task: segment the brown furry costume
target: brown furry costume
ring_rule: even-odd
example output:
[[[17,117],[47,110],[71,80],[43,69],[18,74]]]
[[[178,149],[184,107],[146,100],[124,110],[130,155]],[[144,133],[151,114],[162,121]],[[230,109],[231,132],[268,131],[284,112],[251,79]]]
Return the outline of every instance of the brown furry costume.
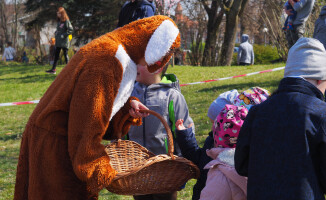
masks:
[[[149,66],[149,71],[153,72],[166,64],[172,55],[169,50],[180,46],[180,36],[175,24],[170,18],[163,16],[155,16],[139,20],[100,37],[82,48],[71,60],[48,89],[33,112],[25,129],[22,140],[17,173],[14,199],[48,200],[53,199],[59,200],[86,199],[97,199],[99,191],[110,183],[116,172],[110,165],[110,161],[101,142],[104,135],[114,139],[117,125],[123,115],[130,110],[130,96],[137,73],[136,64],[140,59],[144,57]],[[123,126],[126,134],[131,124],[140,124],[140,119],[132,119]],[[156,62],[165,57],[159,66]]]

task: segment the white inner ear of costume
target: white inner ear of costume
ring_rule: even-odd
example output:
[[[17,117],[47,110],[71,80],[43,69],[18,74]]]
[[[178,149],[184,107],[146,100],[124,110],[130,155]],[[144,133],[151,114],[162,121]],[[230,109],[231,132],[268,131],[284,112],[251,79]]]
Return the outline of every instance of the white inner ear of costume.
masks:
[[[123,70],[123,75],[118,92],[118,93],[114,101],[114,103],[110,119],[111,122],[112,117],[116,114],[127,101],[131,94],[133,89],[137,74],[137,65],[131,59],[125,50],[122,46],[123,45],[119,45],[118,49],[115,56],[118,59],[122,66]]]
[[[179,33],[179,32],[178,28],[174,25],[172,21],[168,20],[164,20],[161,24],[154,32],[149,41],[146,48],[145,53],[145,58],[147,65],[151,65],[158,61],[167,54],[169,50],[173,44]]]

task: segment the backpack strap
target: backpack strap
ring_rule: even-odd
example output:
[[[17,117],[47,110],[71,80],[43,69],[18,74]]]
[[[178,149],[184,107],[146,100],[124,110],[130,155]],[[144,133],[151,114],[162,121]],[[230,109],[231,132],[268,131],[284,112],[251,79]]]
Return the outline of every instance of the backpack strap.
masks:
[[[176,138],[175,131],[176,126],[175,125],[175,116],[173,104],[173,100],[169,102],[168,109],[169,119],[172,124],[171,130],[172,132],[173,137]],[[168,152],[168,142],[166,137],[164,140],[164,141],[166,152]]]
[[[176,138],[175,131],[176,127],[175,124],[176,120],[175,119],[175,115],[173,103],[173,100],[169,102],[168,110],[169,116],[169,118],[172,124],[171,130],[173,134],[174,138]]]

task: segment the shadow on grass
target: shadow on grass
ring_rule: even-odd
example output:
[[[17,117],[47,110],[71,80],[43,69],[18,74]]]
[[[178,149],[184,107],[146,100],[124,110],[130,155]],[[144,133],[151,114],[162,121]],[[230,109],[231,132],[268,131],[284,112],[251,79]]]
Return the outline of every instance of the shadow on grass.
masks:
[[[1,134],[0,137],[0,141],[16,140],[20,140],[21,139],[21,135],[23,134]]]
[[[280,80],[272,80],[270,81],[255,82],[245,83],[229,84],[218,86],[207,88],[203,88],[205,89],[198,90],[198,92],[209,92],[216,91],[220,90],[225,91],[231,90],[236,88],[238,89],[242,88],[247,89],[258,86],[263,88],[268,87],[270,87],[276,85],[276,86],[279,84]],[[271,90],[270,92],[272,92]]]
[[[3,75],[7,75],[12,73],[16,73],[23,74],[30,73],[36,71],[40,71],[38,70],[43,69],[47,66],[43,65],[39,65],[25,64],[20,64],[18,63],[16,64],[0,65],[0,76]]]
[[[56,77],[55,75],[49,74],[44,74],[40,75],[36,74],[37,75],[30,75],[17,78],[6,78],[0,79],[0,81],[5,81],[7,83],[16,83],[14,84],[23,83],[27,83],[44,82],[53,81]],[[28,73],[27,71],[26,73]]]

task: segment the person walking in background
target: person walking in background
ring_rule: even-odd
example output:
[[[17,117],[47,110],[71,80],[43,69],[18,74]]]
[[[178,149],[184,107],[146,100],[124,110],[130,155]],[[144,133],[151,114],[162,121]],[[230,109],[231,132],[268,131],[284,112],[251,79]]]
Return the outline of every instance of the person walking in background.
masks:
[[[249,37],[247,34],[243,34],[241,38],[241,42],[242,42],[239,47],[238,53],[237,60],[238,65],[253,65],[254,63],[254,52],[253,47],[249,42]]]
[[[127,1],[123,6],[119,14],[119,21],[117,27],[121,27],[133,21],[147,17],[154,16],[154,14],[156,9],[154,1],[148,0],[130,0],[132,1]]]
[[[296,11],[296,16],[293,22],[293,29],[287,29],[286,32],[286,36],[288,43],[288,48],[290,49],[296,42],[299,38],[303,37],[305,30],[305,23],[307,20],[313,8],[313,7],[315,0],[301,0],[296,2],[295,0],[288,0],[288,3],[292,6],[293,10],[291,9],[287,9],[285,6],[285,11],[288,16],[293,15],[292,10]]]
[[[2,59],[4,61],[13,61],[16,54],[16,50],[12,47],[11,48],[12,42],[7,42],[7,46],[4,51]]]
[[[66,64],[67,64],[69,60],[68,56],[69,40],[68,36],[73,33],[73,28],[69,20],[69,18],[64,8],[60,7],[57,12],[58,23],[57,24],[57,29],[55,33],[55,55],[53,63],[52,69],[46,71],[47,73],[56,74],[56,69],[57,61],[58,61],[61,50],[63,50],[64,55]]]
[[[324,200],[326,191],[326,104],[324,100],[324,95],[326,87],[326,52],[324,47],[318,40],[311,38],[300,38],[290,50],[284,72],[284,77],[280,82],[278,89],[272,95],[272,96],[262,103],[251,107],[243,125],[240,131],[235,152],[235,168],[240,175],[248,177],[248,183],[247,194],[248,200]]]
[[[315,24],[314,35],[312,36],[316,39],[318,39],[324,46],[326,50],[326,6],[325,6],[323,7],[322,8],[319,17],[316,21]]]

